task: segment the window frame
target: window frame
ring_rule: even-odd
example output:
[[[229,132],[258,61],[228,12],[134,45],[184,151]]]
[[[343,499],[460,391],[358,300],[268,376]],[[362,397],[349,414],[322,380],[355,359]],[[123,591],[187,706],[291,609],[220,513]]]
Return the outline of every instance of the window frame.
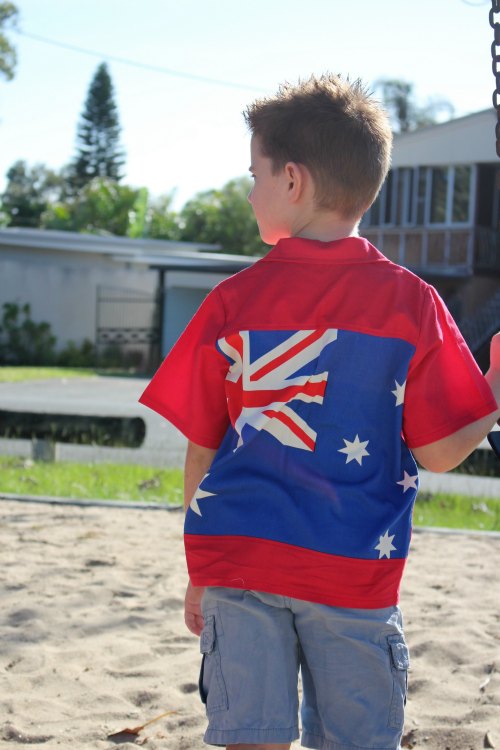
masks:
[[[455,165],[440,165],[408,167],[398,167],[390,170],[391,178],[386,178],[377,198],[378,204],[378,221],[375,225],[371,223],[374,203],[362,218],[362,225],[364,229],[407,228],[447,229],[472,227],[474,223],[476,186],[477,182],[477,164],[457,164]],[[465,167],[470,169],[468,213],[467,219],[463,221],[453,221],[453,210],[456,169]],[[446,169],[447,188],[445,210],[445,221],[431,222],[432,181],[434,169]],[[423,199],[423,219],[421,223],[417,222],[419,206]],[[422,176],[425,180],[423,194],[419,194],[419,186]],[[390,189],[389,220],[386,220],[388,195]],[[402,210],[397,204],[397,199],[402,195],[403,205]],[[403,191],[398,191],[401,180],[403,181]],[[398,224],[399,216],[402,220]]]

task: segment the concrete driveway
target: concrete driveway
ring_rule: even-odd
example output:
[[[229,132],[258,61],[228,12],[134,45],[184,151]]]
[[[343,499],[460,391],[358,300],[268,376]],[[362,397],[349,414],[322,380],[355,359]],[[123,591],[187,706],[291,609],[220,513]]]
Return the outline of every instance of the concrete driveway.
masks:
[[[146,435],[143,445],[138,449],[100,447],[64,444],[58,444],[58,458],[62,460],[131,463],[161,466],[182,466],[184,459],[186,440],[170,423],[149,409],[138,403],[138,399],[149,380],[137,378],[99,377],[55,379],[14,383],[0,383],[0,410],[44,413],[107,416],[129,416],[142,418],[146,426]],[[0,453],[30,456],[32,444],[27,440],[10,440],[0,439]]]

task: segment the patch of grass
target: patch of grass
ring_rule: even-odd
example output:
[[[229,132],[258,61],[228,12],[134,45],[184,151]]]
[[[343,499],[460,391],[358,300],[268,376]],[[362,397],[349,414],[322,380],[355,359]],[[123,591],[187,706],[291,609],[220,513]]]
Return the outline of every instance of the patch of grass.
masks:
[[[19,382],[31,380],[61,379],[65,378],[86,377],[95,377],[96,373],[94,369],[80,368],[37,367],[11,366],[0,366],[0,382]]]
[[[178,469],[163,469],[145,466],[113,464],[81,464],[65,462],[53,463],[34,462],[28,459],[0,456],[0,490],[6,493],[86,499],[121,500],[122,501],[160,503],[176,505],[182,504],[182,471]]]
[[[424,526],[489,531],[500,531],[500,499],[468,497],[463,495],[438,493],[434,494],[421,492],[417,497],[413,519],[415,526]]]
[[[22,458],[0,456],[0,491],[14,494],[43,495],[84,499],[95,499],[161,503],[176,505],[182,504],[183,479],[181,469],[170,469],[131,465],[109,464],[45,463]],[[500,531],[500,499],[467,497],[463,495],[433,494],[422,492],[418,496],[414,512],[414,525],[419,526],[440,527],[475,530]]]

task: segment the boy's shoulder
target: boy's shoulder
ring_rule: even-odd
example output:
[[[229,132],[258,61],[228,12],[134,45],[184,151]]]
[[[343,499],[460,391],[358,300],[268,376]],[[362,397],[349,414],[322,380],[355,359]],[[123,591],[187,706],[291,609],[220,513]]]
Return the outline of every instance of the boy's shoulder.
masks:
[[[211,299],[206,313],[213,325],[219,324],[218,335],[247,330],[309,330],[323,328],[333,328],[390,338],[400,338],[416,347],[421,338],[422,327],[427,327],[431,333],[438,330],[439,325],[448,325],[449,318],[444,312],[444,305],[434,287],[408,269],[388,259],[364,238],[352,237],[337,247],[338,253],[329,263],[327,257],[314,254],[304,262],[303,255],[300,263],[290,261],[296,258],[293,251],[308,252],[315,246],[287,242],[284,254],[271,252],[247,268],[220,282],[210,295]],[[318,254],[326,248],[316,247]]]
[[[215,288],[223,294],[255,283],[259,283],[261,278],[282,277],[284,266],[289,266],[289,273],[300,275],[301,269],[297,266],[303,263],[307,265],[309,273],[316,274],[320,277],[330,268],[337,276],[346,272],[356,275],[360,278],[370,278],[402,286],[418,295],[435,289],[429,283],[408,268],[400,265],[389,258],[364,237],[358,236],[345,238],[334,243],[324,243],[318,240],[308,240],[293,238],[281,240],[262,257],[253,258],[250,265],[218,283]],[[337,245],[331,254],[317,248],[327,244]]]

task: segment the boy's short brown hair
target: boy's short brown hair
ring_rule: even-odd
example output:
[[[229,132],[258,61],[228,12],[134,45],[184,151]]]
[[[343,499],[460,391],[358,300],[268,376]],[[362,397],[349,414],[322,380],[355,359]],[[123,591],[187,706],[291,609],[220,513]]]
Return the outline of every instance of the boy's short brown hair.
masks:
[[[325,74],[318,78],[313,76],[295,85],[283,84],[275,96],[257,100],[245,109],[244,116],[251,131],[259,140],[263,155],[271,159],[274,173],[291,160],[307,167],[311,173],[315,184],[315,199],[318,207],[333,210],[347,218],[360,218],[374,201],[386,176],[390,163],[392,136],[387,113],[369,94],[359,79],[353,82],[338,75]]]

